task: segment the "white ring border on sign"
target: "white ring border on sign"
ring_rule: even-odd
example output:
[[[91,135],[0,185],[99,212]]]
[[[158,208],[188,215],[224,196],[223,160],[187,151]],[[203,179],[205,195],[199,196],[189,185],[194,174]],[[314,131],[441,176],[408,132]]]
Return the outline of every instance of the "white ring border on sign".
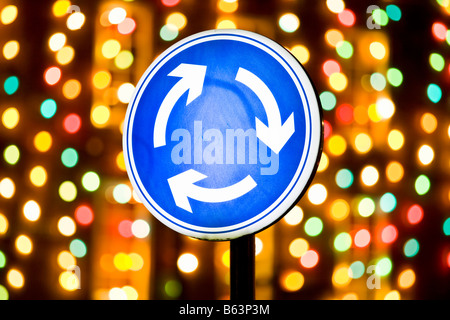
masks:
[[[170,228],[180,233],[197,238],[211,240],[228,240],[263,230],[277,221],[294,205],[298,199],[306,190],[316,170],[321,150],[322,136],[322,124],[320,108],[317,95],[308,76],[298,61],[282,46],[270,39],[258,34],[248,31],[232,29],[228,30],[211,30],[198,33],[188,37],[176,43],[163,52],[147,69],[141,78],[130,101],[124,122],[123,137],[123,149],[127,172],[134,189],[145,206],[157,219]],[[266,52],[279,62],[282,67],[287,71],[294,82],[300,95],[304,108],[306,118],[310,118],[313,127],[309,128],[309,121],[305,121],[306,127],[305,146],[299,165],[291,181],[277,200],[262,212],[252,218],[238,224],[225,227],[201,227],[183,222],[166,212],[154,201],[145,188],[142,183],[135,165],[132,148],[132,134],[135,112],[143,92],[157,71],[169,60],[180,52],[194,45],[208,41],[225,40],[239,41],[250,44]],[[309,149],[306,144],[310,141]],[[297,80],[297,76],[300,80],[301,84]]]

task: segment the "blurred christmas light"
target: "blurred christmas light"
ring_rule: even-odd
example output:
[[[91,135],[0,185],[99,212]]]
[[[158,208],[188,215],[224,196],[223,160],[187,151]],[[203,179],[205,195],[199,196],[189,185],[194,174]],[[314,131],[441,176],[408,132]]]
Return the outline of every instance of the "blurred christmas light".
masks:
[[[19,148],[15,145],[8,145],[4,150],[3,155],[6,162],[11,165],[14,165],[19,161],[20,157],[20,152]]]
[[[318,236],[322,231],[323,229],[323,223],[321,219],[317,217],[311,217],[306,221],[304,226],[305,232],[308,235],[312,237]]]
[[[177,38],[179,34],[178,28],[174,25],[170,24],[165,24],[160,30],[160,36],[162,40],[167,41],[171,41]]]
[[[115,7],[110,11],[108,15],[108,19],[111,24],[118,24],[122,23],[125,19],[127,15],[127,13],[125,9],[120,7]]]
[[[92,210],[89,206],[85,205],[80,205],[82,206],[77,207],[74,214],[76,220],[79,224],[84,225],[89,225],[93,222],[94,216],[94,214]]]
[[[217,8],[221,11],[225,13],[231,13],[235,12],[238,8],[239,5],[237,0],[218,0],[217,3]]]
[[[52,7],[52,11],[56,18],[57,17],[61,17],[67,14],[67,12],[71,4],[71,1],[63,0],[59,0],[55,1]]]
[[[41,114],[44,118],[49,119],[53,117],[56,113],[57,109],[57,105],[54,99],[46,99],[41,103],[40,110]]]
[[[346,9],[345,9],[338,13],[338,18],[341,24],[347,27],[352,27],[355,23],[356,17],[352,10]]]
[[[107,59],[111,59],[116,57],[119,53],[121,49],[121,45],[119,41],[114,39],[109,39],[103,43],[101,50],[103,56]]]
[[[80,12],[73,12],[67,19],[67,20],[66,24],[68,29],[73,31],[81,29],[85,22],[85,18],[86,19],[84,14]]]
[[[309,61],[310,55],[308,48],[302,45],[295,45],[295,46],[290,49],[292,50],[290,50],[295,57],[301,62],[299,63],[305,64]]]
[[[25,279],[22,272],[17,269],[14,268],[9,270],[6,276],[8,283],[14,288],[19,289],[23,287],[25,283]]]
[[[136,28],[136,22],[133,18],[127,17],[122,22],[117,25],[118,32],[121,34],[126,35],[133,33]]]
[[[308,269],[313,268],[318,264],[319,260],[319,255],[317,251],[313,249],[309,249],[302,255],[300,259],[300,263],[303,267]]]
[[[60,50],[65,46],[67,39],[66,35],[64,33],[58,32],[49,37],[48,44],[51,51],[56,52]]]
[[[7,5],[1,10],[0,15],[0,21],[5,25],[7,25],[13,23],[16,19],[18,15],[18,8],[14,5]]]
[[[5,93],[9,95],[15,94],[19,87],[19,79],[15,76],[10,76],[4,81],[4,85],[3,85]]]
[[[44,78],[48,85],[56,85],[54,84],[58,83],[61,78],[62,74],[61,69],[57,67],[49,67],[44,73]]]
[[[394,4],[390,4],[386,6],[386,12],[389,18],[390,19],[394,21],[398,21],[400,20],[402,16],[402,12],[400,8],[396,5]]]
[[[180,255],[177,261],[177,265],[180,271],[184,273],[191,273],[195,271],[198,267],[199,263],[197,257],[194,255],[190,253],[185,253],[181,255]]]
[[[291,33],[295,32],[298,29],[300,25],[300,20],[297,15],[296,15],[292,13],[286,13],[279,18],[278,22],[279,26],[284,32]]]
[[[11,41],[6,42],[3,47],[3,55],[6,60],[11,60],[15,58],[18,55],[20,48],[19,42],[15,40],[11,40]]]
[[[27,255],[31,253],[33,249],[33,244],[31,240],[28,236],[24,235],[20,235],[16,238],[15,245],[15,246],[18,252],[21,254]]]
[[[435,22],[432,26],[432,33],[434,37],[438,40],[443,41],[446,39],[447,33],[447,28],[443,23],[439,22]]]
[[[328,8],[332,13],[336,13],[336,14],[341,12],[345,9],[345,5],[344,1],[340,0],[327,0],[326,3],[326,4]]]
[[[60,184],[58,191],[59,195],[61,199],[67,202],[72,202],[77,196],[77,189],[74,183],[70,181],[64,181],[64,182]]]
[[[4,111],[2,115],[2,123],[6,129],[14,129],[18,124],[20,119],[20,115],[18,110],[14,107],[10,107],[5,110]]]

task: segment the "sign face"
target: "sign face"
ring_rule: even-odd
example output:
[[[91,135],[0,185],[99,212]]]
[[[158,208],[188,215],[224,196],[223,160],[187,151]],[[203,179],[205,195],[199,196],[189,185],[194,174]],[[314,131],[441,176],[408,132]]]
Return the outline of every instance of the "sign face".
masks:
[[[171,46],[152,63],[140,80],[128,107],[123,134],[124,155],[128,174],[134,188],[145,206],[161,222],[178,232],[192,237],[211,240],[226,240],[258,232],[276,222],[292,207],[306,190],[315,173],[321,152],[322,138],[322,124],[320,107],[317,95],[308,76],[298,61],[284,48],[270,39],[251,32],[239,30],[212,30],[193,35]]]

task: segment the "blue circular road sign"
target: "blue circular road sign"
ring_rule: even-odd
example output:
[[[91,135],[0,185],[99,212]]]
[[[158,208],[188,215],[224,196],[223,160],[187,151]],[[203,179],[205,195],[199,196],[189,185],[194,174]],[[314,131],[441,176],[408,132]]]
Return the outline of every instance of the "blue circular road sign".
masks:
[[[128,107],[124,124],[123,139],[124,155],[129,177],[135,190],[146,207],[161,222],[180,233],[197,238],[212,240],[226,240],[258,232],[276,222],[294,205],[305,191],[313,177],[320,157],[322,141],[322,119],[317,95],[309,78],[299,62],[284,48],[272,40],[255,33],[239,30],[210,30],[188,37],[171,46],[152,63],[140,80]]]

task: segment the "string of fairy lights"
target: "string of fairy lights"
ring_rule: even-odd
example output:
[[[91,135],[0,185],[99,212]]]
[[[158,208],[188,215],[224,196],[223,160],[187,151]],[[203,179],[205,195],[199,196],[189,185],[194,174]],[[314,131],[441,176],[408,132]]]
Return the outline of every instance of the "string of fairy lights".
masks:
[[[302,298],[314,291],[317,298],[344,299],[407,299],[416,297],[424,226],[433,209],[439,207],[439,230],[427,230],[440,235],[442,249],[433,267],[446,277],[450,269],[450,246],[444,241],[450,234],[450,147],[450,121],[446,91],[450,78],[450,26],[445,22],[450,14],[450,0],[438,0],[422,5],[432,6],[437,18],[426,27],[435,46],[425,49],[428,60],[422,62],[431,73],[421,93],[422,105],[412,108],[409,128],[400,121],[407,107],[395,97],[412,82],[403,66],[395,64],[390,28],[405,26],[408,12],[396,1],[374,5],[367,11],[355,10],[343,0],[326,0],[316,3],[324,24],[322,36],[313,43],[308,40],[308,3],[294,1],[272,2],[277,10],[262,19],[250,11],[241,0],[211,0],[209,9],[216,16],[209,28],[237,28],[263,32],[285,45],[313,76],[323,110],[324,122],[324,146],[316,177],[302,200],[276,225],[256,235],[256,296],[261,299]],[[41,79],[45,91],[35,96],[27,108],[34,108],[39,116],[35,126],[26,109],[22,83],[27,80],[19,73],[19,61],[28,55],[21,49],[26,40],[20,33],[23,2],[0,1],[0,44],[2,51],[0,77],[1,148],[0,197],[0,299],[8,299],[28,290],[31,276],[25,268],[36,251],[52,250],[50,269],[45,275],[55,292],[69,298],[77,298],[80,291],[91,299],[151,299],[150,287],[160,283],[148,278],[154,263],[149,252],[160,249],[150,244],[153,224],[149,213],[145,211],[127,179],[121,144],[122,122],[137,81],[150,62],[166,47],[190,33],[193,0],[156,0],[150,4],[139,1],[101,1],[89,15],[76,1],[55,0],[46,9],[52,20],[42,48],[44,57]],[[205,257],[200,254],[201,242],[185,238],[174,262],[177,272],[168,276],[159,269],[152,273],[166,277],[158,289],[166,299],[186,298],[183,278],[201,272]],[[229,282],[229,245],[214,242],[214,255],[216,298],[227,298]],[[83,46],[76,39],[90,31],[92,42],[91,70],[77,70],[76,65]],[[37,247],[43,230],[49,228],[49,236],[59,243],[55,248]]]

